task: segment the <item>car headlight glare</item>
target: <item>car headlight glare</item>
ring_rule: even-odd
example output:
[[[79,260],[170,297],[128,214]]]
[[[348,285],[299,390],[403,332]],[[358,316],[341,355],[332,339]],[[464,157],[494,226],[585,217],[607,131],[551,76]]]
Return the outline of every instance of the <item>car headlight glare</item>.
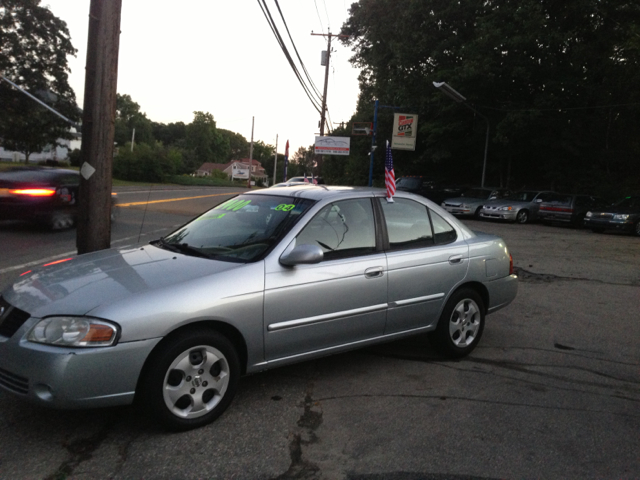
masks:
[[[587,219],[588,218],[592,217],[593,213],[590,211],[589,210],[586,214]]]
[[[94,347],[111,346],[115,344],[117,339],[118,329],[116,326],[108,322],[88,317],[68,317],[50,317],[42,320],[32,328],[28,336],[28,340],[32,342],[67,347]]]
[[[628,220],[629,216],[629,214],[617,214],[612,218],[615,220],[625,221]]]

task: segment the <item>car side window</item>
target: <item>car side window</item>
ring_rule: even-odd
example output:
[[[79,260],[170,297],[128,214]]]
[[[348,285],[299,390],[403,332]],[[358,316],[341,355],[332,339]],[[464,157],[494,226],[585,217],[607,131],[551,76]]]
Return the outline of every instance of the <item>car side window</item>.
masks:
[[[438,214],[432,210],[430,210],[430,215],[433,226],[434,234],[434,240],[436,245],[446,244],[453,242],[457,239],[457,234],[454,228],[443,218]]]
[[[398,198],[392,203],[384,201],[380,202],[384,215],[389,239],[390,250],[398,250],[430,246],[434,244],[433,231],[429,217],[428,210],[426,206],[414,201],[405,199]]]
[[[304,228],[299,234],[296,240],[296,245],[306,244],[317,245],[323,250],[325,260],[368,254],[374,252],[376,245],[375,224],[372,205],[369,198],[342,201],[331,204],[323,208]]]

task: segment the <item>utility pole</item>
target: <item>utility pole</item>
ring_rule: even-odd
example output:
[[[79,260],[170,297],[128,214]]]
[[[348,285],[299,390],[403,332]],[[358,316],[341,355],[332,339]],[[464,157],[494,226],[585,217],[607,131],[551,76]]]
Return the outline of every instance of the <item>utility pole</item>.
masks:
[[[77,246],[79,254],[110,248],[111,223],[112,162],[114,149],[114,132],[117,86],[117,73],[122,0],[91,0],[89,16],[88,46],[87,51],[82,129],[81,168],[79,213],[77,233]]]
[[[277,158],[278,134],[276,136],[275,150],[274,159],[274,166],[273,183],[275,186],[276,180],[276,174]]]
[[[350,35],[332,34],[329,30],[328,34],[317,34],[311,33],[312,36],[326,36],[328,40],[326,58],[322,58],[326,62],[325,69],[325,76],[323,93],[321,114],[320,127],[320,136],[324,136],[326,120],[327,101],[328,83],[330,62],[331,50],[331,41],[332,37],[337,37],[348,38]],[[318,155],[316,159],[318,176],[320,176],[322,171],[322,155]]]
[[[250,160],[249,167],[248,182],[247,186],[250,190],[251,186],[251,171],[253,159],[253,149],[254,127],[254,123],[255,117],[252,117],[252,129],[251,133],[250,154]]]

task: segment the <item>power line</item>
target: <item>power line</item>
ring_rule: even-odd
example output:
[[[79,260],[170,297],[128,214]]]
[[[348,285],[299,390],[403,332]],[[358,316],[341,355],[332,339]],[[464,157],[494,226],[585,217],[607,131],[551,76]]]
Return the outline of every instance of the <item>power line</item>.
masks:
[[[305,83],[292,58],[278,30],[266,4],[265,0],[258,0],[259,5],[264,14],[275,37],[299,82],[303,88],[306,94],[316,110],[320,113],[321,109],[317,99],[313,98],[313,93]]]
[[[291,35],[287,24],[279,5],[278,0],[274,0],[277,7],[290,40],[298,59],[307,78],[314,90],[319,99],[321,96],[320,92],[315,84],[311,78],[309,72],[308,72],[304,63],[301,58],[293,40]]]
[[[317,5],[317,1],[315,0],[314,1],[314,3],[318,17],[318,18],[320,22],[321,27],[321,31],[325,32],[324,31],[324,29]]]

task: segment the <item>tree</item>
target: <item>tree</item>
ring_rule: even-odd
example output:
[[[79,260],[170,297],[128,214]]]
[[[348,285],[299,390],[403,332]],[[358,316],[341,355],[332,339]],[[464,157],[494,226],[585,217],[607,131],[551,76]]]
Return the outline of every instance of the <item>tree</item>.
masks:
[[[76,121],[81,117],[76,103],[75,95],[68,82],[68,72],[67,55],[75,55],[76,51],[71,42],[66,23],[55,16],[48,8],[40,6],[40,0],[3,0],[0,10],[0,73],[30,93],[40,96],[53,108],[71,120]],[[3,111],[0,117],[0,137],[5,148],[25,153],[27,163],[32,152],[42,151],[47,145],[56,144],[59,138],[71,138],[69,124],[4,81],[0,81],[0,101]]]
[[[248,158],[250,148],[249,143],[243,135],[223,129],[219,129],[220,134],[228,140],[230,148],[230,152],[229,156],[228,161],[234,160],[238,160],[244,158]]]
[[[132,141],[133,131],[135,128],[135,144],[143,143],[151,145],[154,141],[153,130],[153,124],[146,116],[146,114],[140,111],[140,105],[132,100],[131,96],[127,94],[117,94],[116,101],[116,114],[114,140],[118,146]]]
[[[624,182],[629,186],[638,183],[638,175],[625,175],[628,171],[637,172],[633,162],[640,152],[635,132],[640,126],[640,61],[638,56],[640,5],[626,0],[577,0],[573,2],[543,2],[539,0],[499,1],[468,0],[457,2],[430,0],[419,2],[395,2],[391,0],[362,0],[352,5],[342,32],[351,36],[343,41],[354,49],[353,63],[362,69],[360,77],[361,94],[356,117],[369,116],[375,99],[386,105],[403,106],[420,115],[418,145],[410,157],[404,152],[393,153],[396,170],[420,167],[420,172],[461,182],[480,181],[486,124],[481,118],[435,89],[431,82],[444,80],[465,96],[468,102],[490,119],[491,131],[487,169],[487,183],[584,191],[613,188]],[[391,110],[378,117],[378,133],[387,131]],[[376,166],[377,177],[384,171]]]
[[[194,120],[186,128],[186,147],[193,152],[194,164],[194,170],[201,164],[206,162],[215,163],[225,163],[229,155],[230,148],[228,140],[218,132],[214,118],[212,114],[199,111],[194,111]]]

